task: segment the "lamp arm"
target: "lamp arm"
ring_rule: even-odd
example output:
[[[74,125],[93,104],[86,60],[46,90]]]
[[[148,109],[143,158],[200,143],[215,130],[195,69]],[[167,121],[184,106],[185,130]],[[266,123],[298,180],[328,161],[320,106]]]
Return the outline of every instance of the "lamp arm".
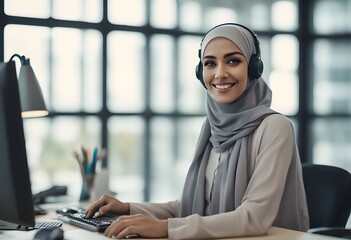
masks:
[[[13,54],[10,59],[9,61],[11,61],[16,57],[18,57],[20,60],[22,65],[29,64],[29,59],[25,59],[27,58],[23,55],[21,56],[18,54]]]

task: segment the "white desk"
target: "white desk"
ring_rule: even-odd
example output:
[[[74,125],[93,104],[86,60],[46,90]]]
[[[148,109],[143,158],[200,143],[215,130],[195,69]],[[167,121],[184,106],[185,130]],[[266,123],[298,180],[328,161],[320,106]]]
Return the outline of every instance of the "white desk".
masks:
[[[268,231],[268,234],[264,236],[254,237],[233,238],[233,240],[340,240],[340,238],[329,237],[315,234],[305,233],[284,229],[273,227]],[[65,230],[64,234],[65,238],[63,239],[68,240],[111,240],[111,238],[108,238],[99,233],[92,232],[85,230],[76,228],[72,228],[66,229],[66,225],[62,228]],[[0,233],[0,239],[6,240],[10,240],[14,239],[19,240],[32,240],[36,231],[23,232],[23,231],[5,231]]]
[[[340,238],[336,238],[332,237],[314,234],[295,231],[276,227],[272,227],[265,236],[253,237],[233,238],[233,240],[340,240]],[[92,232],[76,227],[67,223],[64,223],[63,226],[65,240],[104,240],[111,239],[104,236],[100,233]],[[10,240],[14,239],[19,240],[32,240],[36,232],[37,231],[0,231],[0,240]],[[56,214],[53,209],[61,208],[61,206],[56,205],[49,207],[49,214],[38,217],[38,219],[56,219]]]

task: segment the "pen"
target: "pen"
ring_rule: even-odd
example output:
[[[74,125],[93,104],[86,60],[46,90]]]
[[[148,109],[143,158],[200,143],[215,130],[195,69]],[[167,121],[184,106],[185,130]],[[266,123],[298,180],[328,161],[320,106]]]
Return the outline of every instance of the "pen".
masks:
[[[95,174],[95,170],[97,157],[98,149],[99,148],[95,147],[93,152],[92,159],[91,164],[90,162],[89,168],[87,174]]]
[[[87,153],[83,145],[81,148],[82,151],[83,161],[84,172],[85,172],[89,169],[87,169],[88,165]]]
[[[74,157],[77,161],[79,165],[82,176],[84,175],[84,170],[85,172],[82,161],[79,155],[76,151],[73,151],[73,155]]]

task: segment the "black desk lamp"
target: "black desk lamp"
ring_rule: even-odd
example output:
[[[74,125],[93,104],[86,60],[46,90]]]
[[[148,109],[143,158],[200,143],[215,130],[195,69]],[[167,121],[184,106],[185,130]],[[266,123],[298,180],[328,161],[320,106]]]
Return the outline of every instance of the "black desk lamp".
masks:
[[[15,54],[9,59],[12,61],[14,57],[18,57],[21,62],[21,67],[19,72],[18,83],[19,88],[20,100],[22,112],[22,117],[25,118],[40,117],[48,115],[48,112],[46,108],[43,96],[41,89],[34,72],[30,64],[30,59],[22,55]]]

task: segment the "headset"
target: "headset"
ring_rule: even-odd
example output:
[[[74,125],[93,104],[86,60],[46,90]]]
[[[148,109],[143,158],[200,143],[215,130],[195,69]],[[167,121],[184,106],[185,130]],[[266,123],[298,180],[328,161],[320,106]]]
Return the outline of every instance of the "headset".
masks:
[[[234,23],[225,23],[216,26],[209,30],[204,36],[201,41],[200,48],[198,52],[199,62],[195,69],[196,76],[198,80],[200,80],[201,84],[206,88],[203,78],[203,65],[201,59],[201,49],[203,41],[208,33],[212,31],[214,29],[221,26],[228,25],[232,25],[241,27],[245,29],[249,32],[250,32],[253,38],[255,46],[256,52],[255,54],[250,57],[250,60],[248,66],[248,75],[250,80],[255,80],[262,76],[263,68],[263,63],[261,59],[260,44],[257,36],[252,30],[245,26],[240,24]]]

